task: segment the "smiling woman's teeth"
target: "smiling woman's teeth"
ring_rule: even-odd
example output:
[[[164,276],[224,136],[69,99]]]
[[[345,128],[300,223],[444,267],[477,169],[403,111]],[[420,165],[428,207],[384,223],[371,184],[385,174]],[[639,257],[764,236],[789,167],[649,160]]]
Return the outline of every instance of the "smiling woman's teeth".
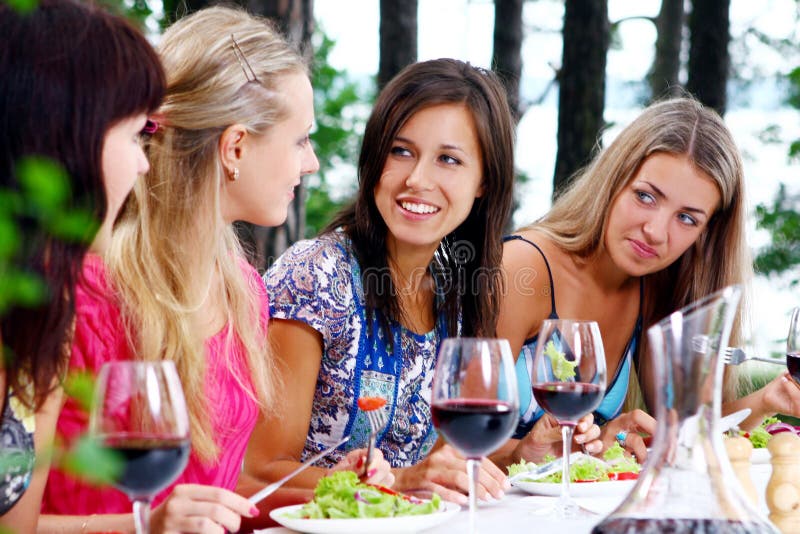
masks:
[[[435,213],[435,212],[439,211],[439,208],[430,205],[414,203],[406,202],[401,202],[401,206],[406,210],[414,213],[423,214]]]

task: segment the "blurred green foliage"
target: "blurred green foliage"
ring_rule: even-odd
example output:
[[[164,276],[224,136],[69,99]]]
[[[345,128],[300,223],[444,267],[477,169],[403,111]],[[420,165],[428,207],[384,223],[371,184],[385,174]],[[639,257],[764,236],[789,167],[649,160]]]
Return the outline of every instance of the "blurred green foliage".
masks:
[[[777,274],[790,271],[794,266],[800,264],[800,215],[797,210],[800,205],[800,194],[788,195],[785,184],[781,184],[771,205],[757,205],[755,214],[758,227],[769,231],[771,237],[769,245],[761,249],[756,257],[756,269],[763,274]],[[793,285],[800,283],[800,279],[796,276],[789,282]]]
[[[23,266],[24,245],[30,236],[25,236],[25,227],[41,227],[52,236],[70,241],[83,242],[92,238],[99,226],[89,211],[68,207],[71,200],[70,180],[62,168],[51,160],[37,157],[27,157],[18,162],[16,170],[18,188],[0,190],[0,314],[13,305],[36,306],[49,294],[45,283],[39,276],[26,270]]]
[[[800,262],[800,214],[797,210],[800,206],[800,193],[788,193],[785,185],[781,184],[771,204],[761,204],[756,207],[755,215],[757,227],[767,230],[771,236],[770,243],[758,251],[755,261],[756,269],[763,274],[779,274],[792,271]],[[800,111],[800,66],[788,73],[789,89],[787,103]],[[800,139],[791,142],[788,156],[791,162],[800,162]],[[800,276],[796,272],[789,281],[792,286],[800,285]]]
[[[371,102],[374,98],[374,85],[368,90],[361,89],[345,72],[332,67],[328,58],[335,44],[319,27],[312,38],[314,53],[312,68],[312,83],[314,90],[316,129],[311,136],[320,165],[319,172],[307,180],[306,219],[306,237],[312,237],[318,233],[356,190],[355,166],[357,162],[361,136]],[[353,177],[344,184],[339,184],[339,190],[334,195],[330,172],[343,164],[353,166]]]

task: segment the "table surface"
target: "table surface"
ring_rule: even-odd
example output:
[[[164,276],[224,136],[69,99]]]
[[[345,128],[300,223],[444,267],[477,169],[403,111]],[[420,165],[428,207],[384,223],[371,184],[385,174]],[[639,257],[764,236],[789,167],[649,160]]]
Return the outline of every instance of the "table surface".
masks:
[[[624,499],[625,495],[598,497],[575,498],[576,502],[600,514],[594,518],[588,519],[566,520],[550,519],[536,514],[544,507],[554,502],[556,498],[530,495],[514,487],[501,501],[493,503],[480,503],[477,516],[477,529],[479,533],[496,533],[497,527],[502,527],[504,532],[510,532],[509,528],[525,529],[520,532],[530,530],[531,523],[535,522],[537,531],[548,532],[547,527],[551,526],[558,529],[559,534],[582,534],[589,533],[594,525],[615,508]],[[768,511],[765,501],[765,491],[771,472],[771,465],[767,463],[751,465],[751,475],[756,491],[760,499],[759,508],[767,517]],[[440,526],[423,531],[428,534],[468,533],[468,511],[463,507],[453,519]],[[291,534],[297,531],[281,527],[277,527],[256,531],[260,534]]]

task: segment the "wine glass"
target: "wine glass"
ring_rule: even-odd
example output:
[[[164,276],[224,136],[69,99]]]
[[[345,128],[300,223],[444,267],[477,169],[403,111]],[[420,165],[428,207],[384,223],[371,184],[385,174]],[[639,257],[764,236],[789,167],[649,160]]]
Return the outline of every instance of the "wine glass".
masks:
[[[437,429],[454,448],[467,458],[467,470],[469,485],[469,516],[470,532],[475,533],[476,492],[475,487],[481,458],[499,448],[511,435],[517,423],[519,403],[513,357],[507,340],[482,338],[449,338],[442,341],[433,380],[431,408],[433,422]]]
[[[131,361],[115,361],[104,364],[98,375],[93,406],[90,415],[89,432],[102,446],[115,452],[122,464],[121,472],[113,484],[132,500],[136,534],[148,534],[150,503],[155,495],[175,481],[186,466],[190,452],[189,423],[184,395],[174,362],[168,361],[147,362]]]
[[[597,322],[562,319],[546,319],[539,332],[533,363],[532,387],[534,399],[542,409],[556,419],[561,427],[563,443],[562,478],[560,498],[549,514],[562,518],[586,517],[597,515],[579,506],[569,496],[569,459],[574,429],[580,418],[594,410],[600,403],[604,395],[606,384],[606,367],[604,349]]]
[[[800,384],[800,307],[796,307],[792,310],[787,340],[787,346],[786,359],[787,367],[792,377],[797,384]]]

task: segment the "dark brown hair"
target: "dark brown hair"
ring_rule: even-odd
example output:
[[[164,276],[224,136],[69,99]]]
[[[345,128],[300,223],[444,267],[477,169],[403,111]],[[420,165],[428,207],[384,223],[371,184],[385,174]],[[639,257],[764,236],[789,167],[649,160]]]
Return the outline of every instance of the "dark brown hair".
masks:
[[[514,174],[514,128],[505,93],[498,78],[491,72],[454,59],[437,59],[414,64],[407,67],[388,83],[379,95],[365,129],[358,166],[359,188],[355,202],[336,217],[325,231],[343,227],[351,240],[361,268],[368,314],[378,311],[383,328],[388,329],[388,319],[400,320],[401,312],[390,276],[376,277],[374,273],[389,273],[386,242],[387,228],[376,206],[374,194],[390,150],[400,129],[417,111],[440,104],[464,104],[472,115],[483,160],[482,179],[483,195],[476,199],[466,220],[442,241],[437,250],[431,266],[440,293],[439,310],[445,312],[449,336],[457,335],[459,315],[463,318],[461,332],[465,335],[495,336],[496,319],[503,288],[500,272],[502,253],[502,232],[511,211]]]
[[[45,157],[61,166],[69,176],[71,193],[65,209],[79,208],[91,212],[98,222],[104,219],[107,207],[102,171],[102,153],[105,135],[111,126],[130,116],[155,110],[163,97],[165,77],[155,52],[140,32],[121,19],[93,6],[71,0],[42,0],[32,12],[20,13],[0,3],[0,35],[4,36],[0,54],[0,170],[3,190],[16,190],[20,187],[15,168],[21,159],[30,156]],[[84,256],[94,236],[89,234],[79,242],[62,240],[50,234],[33,219],[17,219],[17,226],[23,231],[24,247],[14,259],[15,265],[45,281],[49,290],[46,300],[33,306],[13,306],[2,316],[3,363],[7,384],[29,407],[39,407],[57,378],[64,373],[69,352],[65,345],[74,315],[74,288]],[[23,386],[28,379],[32,379],[32,392]]]

